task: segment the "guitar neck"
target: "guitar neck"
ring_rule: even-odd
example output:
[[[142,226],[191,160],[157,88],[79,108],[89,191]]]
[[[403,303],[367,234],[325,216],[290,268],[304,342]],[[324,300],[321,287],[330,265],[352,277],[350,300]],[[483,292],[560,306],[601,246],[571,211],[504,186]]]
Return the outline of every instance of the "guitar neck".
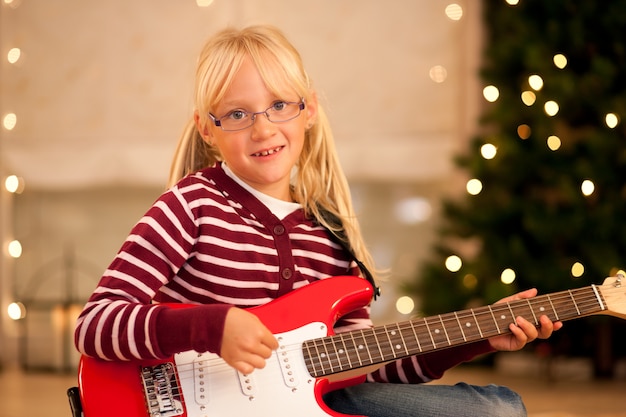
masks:
[[[510,333],[509,326],[520,316],[538,326],[540,316],[545,315],[553,321],[564,321],[599,313],[606,309],[602,296],[595,285],[587,287],[564,291],[506,303],[493,304],[488,306],[379,326],[368,329],[348,332],[316,339],[305,341],[302,346],[305,362],[310,373],[316,378],[367,366],[379,364],[410,356],[469,343],[499,335]]]

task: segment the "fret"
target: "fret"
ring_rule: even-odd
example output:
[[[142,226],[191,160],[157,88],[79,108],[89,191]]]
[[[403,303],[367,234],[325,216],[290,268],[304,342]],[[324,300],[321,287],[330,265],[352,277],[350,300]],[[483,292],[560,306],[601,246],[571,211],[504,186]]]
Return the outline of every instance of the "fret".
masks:
[[[406,329],[404,330],[400,327],[400,323],[396,323],[395,327],[396,326],[398,334],[400,341],[399,339],[400,345],[396,344],[397,350],[404,349],[406,355],[410,355],[407,344],[406,344],[404,336],[404,331],[405,333]]]
[[[415,329],[417,336],[418,340],[418,344],[420,344],[420,352],[425,352],[429,351],[433,349],[433,342],[425,319],[423,318],[417,322],[413,321],[416,324]]]
[[[556,320],[559,320],[559,317],[557,312],[553,304],[552,300],[550,296],[546,296],[546,297],[550,303],[551,306],[554,313],[554,318],[555,316]]]
[[[599,303],[601,309],[603,312],[606,308],[602,299],[597,289],[596,285],[593,285],[591,286],[596,297]]]
[[[463,327],[459,319],[457,312],[454,312],[454,315],[460,331],[462,335],[463,340],[466,342],[467,342],[467,338],[463,329]]]
[[[387,340],[389,343],[389,354],[386,355],[388,359],[394,359],[400,356],[407,356],[410,354],[407,349],[407,347],[403,338],[402,330],[397,323],[395,324],[391,324],[384,326],[385,331],[387,336]]]
[[[494,321],[497,331],[497,333],[500,334],[501,332],[499,327],[498,324],[497,320],[494,314],[493,310],[491,306],[488,306],[488,308],[492,318],[493,318],[493,323]]]
[[[539,321],[537,317],[534,312],[533,308],[530,302],[530,298],[529,300],[527,297],[526,302],[533,317],[533,322],[534,320],[535,325],[539,325]]]
[[[515,325],[517,325],[517,321],[516,316],[512,308],[510,303],[506,303],[506,305],[507,305],[512,318]]]
[[[324,360],[327,364],[327,368],[326,369],[330,371],[332,374],[335,370],[335,367],[333,365],[333,357],[336,357],[330,353],[329,353],[327,344],[328,338],[324,338],[320,339],[317,340],[320,340],[323,347],[322,351],[320,354],[320,359]],[[322,363],[322,367],[324,368],[324,366]]]
[[[581,313],[579,309],[575,299],[571,290],[568,290],[568,294],[569,294],[573,304],[574,304],[575,307],[578,315],[579,315],[580,317]]]
[[[601,295],[599,294],[595,285],[589,287],[576,290],[577,293],[589,293],[582,295],[583,300],[587,300],[594,299],[597,301],[597,305],[588,301],[582,305],[586,306],[586,308],[583,308],[583,315],[592,314],[597,312],[606,310],[607,308]]]
[[[480,326],[475,313],[473,309],[469,311],[473,312],[472,313],[472,315],[476,324],[476,326],[479,332],[481,338],[484,338],[481,327]]]
[[[476,320],[473,310],[466,310],[458,313],[459,321],[463,330],[465,337],[465,341],[469,342],[481,339],[482,337],[481,331]]]
[[[529,304],[532,306],[533,313],[534,317],[537,312],[536,317],[539,317],[543,315],[547,315],[549,314],[545,304],[546,297],[544,296],[540,296],[542,297],[538,297],[527,299]]]
[[[361,330],[361,337],[363,341],[363,345],[365,349],[367,352],[367,356],[369,359],[369,363],[375,363],[373,358],[372,356],[372,352],[370,349],[369,344],[367,341],[367,337],[365,337],[365,330]],[[371,330],[367,332],[371,334]]]
[[[384,361],[387,356],[384,352],[383,350],[383,346],[382,346],[378,337],[377,332],[381,331],[381,330],[380,326],[379,328],[374,328],[370,331],[373,336],[373,340],[376,344],[378,351],[380,355],[380,359]],[[383,334],[384,332],[384,326],[383,328]]]
[[[491,307],[497,320],[499,320],[499,324],[497,323],[498,330],[498,334],[508,331],[510,323],[517,325],[515,315],[510,307],[509,303],[502,303],[500,304],[495,304]]]
[[[457,344],[463,343],[466,341],[465,336],[463,330],[459,325],[458,317],[456,313],[447,313],[439,316],[447,336],[448,346],[453,346]]]
[[[420,341],[415,329],[415,320],[411,320],[410,323],[411,329],[413,333],[415,341],[417,345],[417,350],[418,348],[419,352],[423,352]]]
[[[355,337],[355,332],[349,332],[352,342],[353,346],[353,350],[356,354],[356,357],[359,363],[359,366],[363,366],[363,361],[361,357],[361,351],[365,349],[363,344],[358,344]]]
[[[433,344],[434,349],[444,346],[448,345],[447,341],[447,337],[444,330],[442,329],[441,324],[437,317],[429,317],[424,320],[426,324],[429,334],[431,340]]]
[[[331,359],[331,363],[336,363],[336,368],[343,371],[346,367],[346,362],[341,359],[345,355],[345,351],[342,347],[337,348],[337,343],[341,337],[337,335],[330,337],[326,339],[330,341],[331,345],[332,343],[332,348],[329,354]]]
[[[348,363],[348,368],[353,368],[353,366],[352,362],[350,358],[351,354],[349,353],[355,350],[353,346],[349,348],[346,344],[343,333],[341,333],[336,336],[341,340],[341,341],[343,348],[342,347],[343,352],[340,351],[340,353],[344,353]]]
[[[396,335],[391,332],[387,330],[387,326],[382,326],[382,333],[387,337],[382,339],[385,340],[386,346],[381,346],[381,351],[384,358],[391,359],[391,355],[395,359],[397,356],[395,352],[394,343],[391,337]]]
[[[449,337],[445,324],[443,320],[442,315],[439,315],[439,318],[444,332],[449,346],[450,345],[451,345],[450,337]]]

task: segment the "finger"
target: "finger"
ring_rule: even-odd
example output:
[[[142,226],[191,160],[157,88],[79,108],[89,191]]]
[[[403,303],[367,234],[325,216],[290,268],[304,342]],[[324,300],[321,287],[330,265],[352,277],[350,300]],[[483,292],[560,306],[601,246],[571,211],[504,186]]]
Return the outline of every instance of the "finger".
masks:
[[[518,300],[527,298],[531,298],[537,295],[537,290],[536,288],[532,288],[515,294],[504,298],[497,302],[496,304]]]
[[[538,291],[535,287],[530,289],[526,290],[513,295],[513,300],[517,300],[522,299],[535,297],[537,295]]]
[[[274,350],[275,349],[272,349],[268,346],[264,344],[259,344],[258,346],[252,353],[257,355],[264,359],[266,359],[270,358]]]
[[[245,375],[249,374],[253,372],[255,368],[250,364],[246,362],[240,361],[231,364],[236,370]]]
[[[525,343],[532,341],[538,337],[539,332],[535,325],[530,322],[521,316],[516,318],[516,323],[519,329],[521,329],[524,334],[526,338]]]
[[[506,349],[512,351],[520,349],[527,343],[527,336],[521,328],[514,323],[509,324],[509,328],[514,337],[514,338],[510,339],[508,348]]]
[[[540,326],[538,330],[538,337],[544,339],[550,337],[552,333],[555,329],[555,325],[546,315],[540,317],[539,322],[540,322]],[[559,324],[559,328],[562,327],[562,323],[558,322]]]
[[[261,343],[266,346],[272,351],[278,349],[279,345],[279,344],[275,336],[268,331],[261,340]]]
[[[247,374],[251,373],[256,369],[262,369],[266,366],[266,362],[264,358],[258,355],[250,354],[233,363],[232,366],[243,374]]]

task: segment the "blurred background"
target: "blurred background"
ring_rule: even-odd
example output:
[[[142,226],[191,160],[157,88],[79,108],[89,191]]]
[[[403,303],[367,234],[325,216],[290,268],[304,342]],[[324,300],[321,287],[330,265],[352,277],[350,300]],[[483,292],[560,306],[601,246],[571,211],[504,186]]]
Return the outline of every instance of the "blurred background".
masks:
[[[73,321],[134,223],[163,190],[176,141],[192,111],[191,99],[195,60],[205,39],[225,26],[271,23],[282,29],[300,51],[333,126],[341,158],[364,231],[379,267],[391,270],[389,278],[381,283],[384,296],[373,304],[373,320],[384,323],[482,305],[532,285],[543,293],[596,284],[622,270],[626,233],[620,221],[626,208],[626,140],[622,119],[626,114],[626,50],[621,32],[626,24],[626,2],[499,0],[290,1],[284,0],[87,1],[3,0],[0,9],[0,175],[2,179],[0,194],[0,364],[1,368],[74,373],[78,360],[72,341]],[[489,359],[484,365],[550,378],[618,379],[626,377],[624,330],[621,320],[604,316],[578,320],[550,342],[536,343],[523,352]],[[626,314],[626,305],[617,303],[613,309]]]

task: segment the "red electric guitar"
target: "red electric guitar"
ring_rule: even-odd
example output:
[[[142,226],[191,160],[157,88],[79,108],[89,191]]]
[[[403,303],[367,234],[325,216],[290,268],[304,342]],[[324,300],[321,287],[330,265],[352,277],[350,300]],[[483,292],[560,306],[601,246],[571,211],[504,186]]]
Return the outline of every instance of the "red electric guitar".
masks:
[[[247,375],[237,372],[216,355],[207,353],[185,352],[163,361],[108,362],[82,356],[79,368],[79,387],[84,417],[220,417],[233,416],[262,417],[269,416],[334,417],[344,416],[329,409],[322,400],[322,395],[332,389],[362,382],[366,373],[393,360],[476,341],[509,332],[508,326],[519,315],[537,324],[540,316],[545,314],[554,321],[563,321],[596,314],[612,315],[626,318],[626,278],[620,275],[608,278],[599,286],[595,285],[507,303],[498,304],[334,335],[332,331],[333,325],[340,316],[370,303],[373,289],[368,281],[355,277],[340,277],[319,281],[262,306],[251,309],[278,338],[280,346],[264,368]]]

